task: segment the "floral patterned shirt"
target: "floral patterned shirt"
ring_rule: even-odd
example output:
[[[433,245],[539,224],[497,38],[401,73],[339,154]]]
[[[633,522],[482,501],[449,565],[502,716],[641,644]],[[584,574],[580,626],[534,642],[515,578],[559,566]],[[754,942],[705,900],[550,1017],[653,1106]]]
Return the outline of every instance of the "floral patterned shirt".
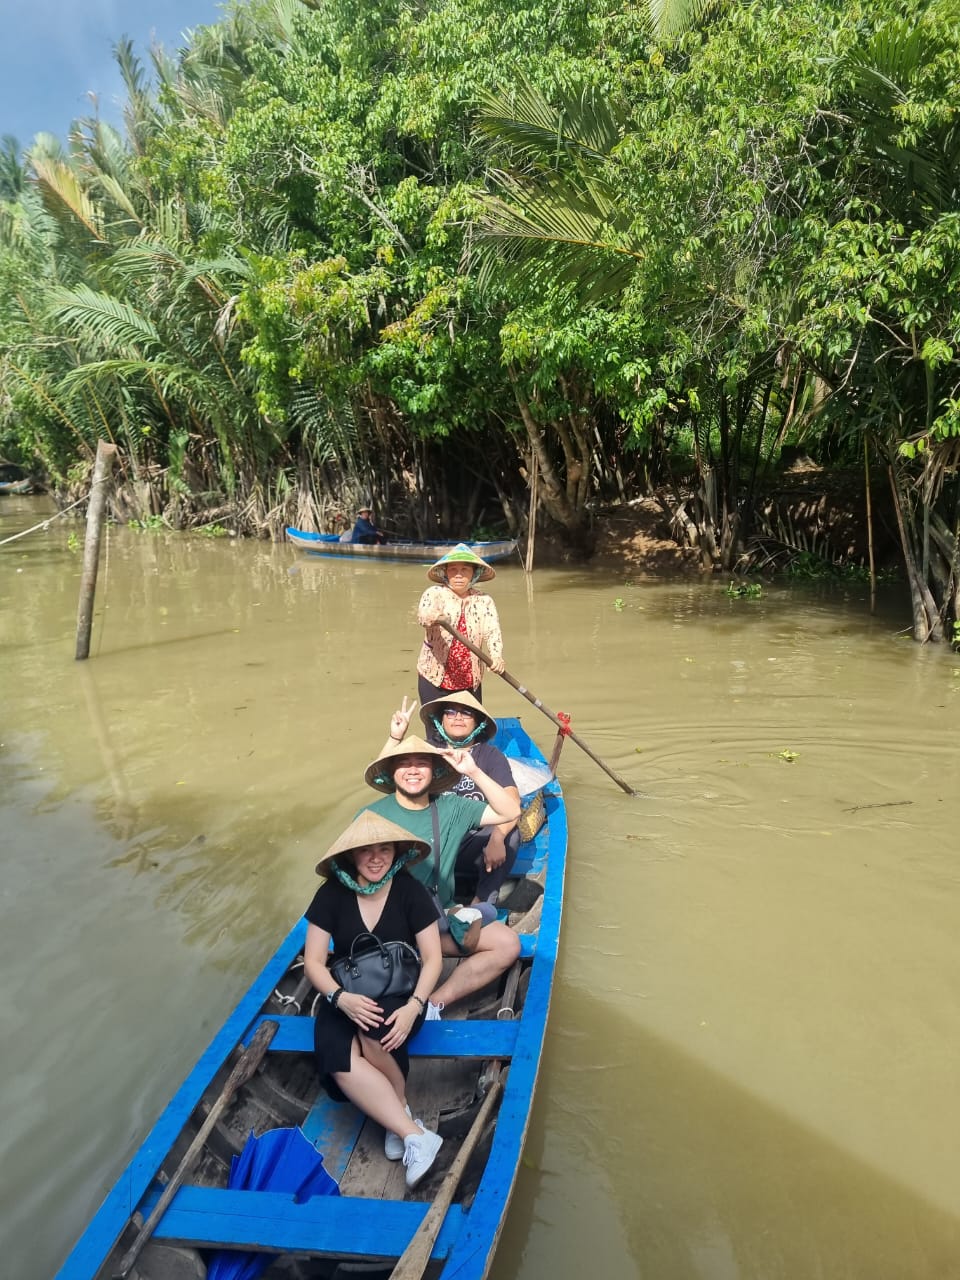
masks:
[[[436,584],[427,588],[422,595],[418,609],[418,623],[425,628],[425,636],[417,664],[418,674],[437,687],[443,687],[448,669],[451,647],[460,648],[439,625],[427,625],[425,619],[439,614],[456,630],[463,614],[466,638],[495,660],[502,659],[502,638],[497,610],[490,596],[471,587],[462,599],[446,585]],[[470,680],[464,687],[474,687],[481,682],[484,666],[476,656],[466,650],[470,663]]]

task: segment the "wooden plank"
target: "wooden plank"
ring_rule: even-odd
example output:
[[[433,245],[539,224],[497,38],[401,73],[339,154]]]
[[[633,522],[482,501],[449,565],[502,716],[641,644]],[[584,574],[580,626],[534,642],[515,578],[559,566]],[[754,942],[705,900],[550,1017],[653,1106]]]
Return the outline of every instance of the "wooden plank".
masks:
[[[511,1057],[518,1037],[519,1024],[492,1019],[485,1020],[439,1021],[425,1023],[410,1043],[409,1050],[411,1057],[459,1058],[476,1058]],[[279,1028],[271,1046],[271,1052],[311,1052],[314,1044],[314,1019],[307,1015],[282,1017],[279,1021]],[[259,1022],[267,1019],[270,1015],[265,1015],[251,1025],[247,1040],[251,1039]]]
[[[372,1120],[367,1120],[348,1162],[341,1184],[342,1195],[380,1200],[421,1198],[406,1190],[403,1161],[389,1162],[383,1152],[384,1128]],[[413,1116],[421,1120],[426,1128],[436,1131],[439,1114],[439,1099],[442,1095],[432,1085],[433,1073],[448,1066],[447,1060],[423,1059],[413,1063],[407,1086],[407,1100]],[[422,1185],[425,1189],[430,1183],[429,1178]]]
[[[422,1221],[428,1205],[415,1201],[383,1201],[341,1196],[318,1196],[297,1205],[290,1195],[258,1191],[236,1191],[189,1186],[180,1189],[160,1223],[155,1236],[172,1242],[208,1247],[237,1247],[279,1252],[293,1251],[322,1256],[342,1255],[359,1258],[398,1258]],[[432,1256],[445,1258],[467,1215],[456,1205],[448,1214]]]
[[[324,1166],[334,1179],[341,1181],[364,1124],[364,1116],[349,1102],[336,1102],[321,1090],[301,1127],[304,1134],[324,1158]]]

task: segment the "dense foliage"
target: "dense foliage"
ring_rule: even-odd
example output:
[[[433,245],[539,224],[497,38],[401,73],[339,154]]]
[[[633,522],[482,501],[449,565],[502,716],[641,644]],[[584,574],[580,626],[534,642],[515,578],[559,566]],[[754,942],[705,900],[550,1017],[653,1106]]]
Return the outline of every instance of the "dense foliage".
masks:
[[[655,487],[708,565],[747,565],[761,527],[759,495],[783,443],[802,443],[817,460],[855,464],[891,486],[919,638],[940,638],[957,618],[960,430],[958,132],[960,25],[957,0],[717,4],[660,0],[645,8],[600,7],[583,1],[430,0],[417,6],[361,0],[252,0],[194,36],[176,58],[156,55],[152,86],[128,45],[117,47],[129,94],[124,131],[80,121],[67,148],[40,136],[23,156],[9,139],[0,153],[0,454],[45,471],[63,491],[82,481],[98,437],[121,444],[129,515],[161,514],[178,526],[229,517],[251,532],[275,534],[285,523],[328,527],[361,496],[371,496],[398,529],[423,536],[522,526],[534,472],[543,509],[572,542],[588,547],[594,504]]]

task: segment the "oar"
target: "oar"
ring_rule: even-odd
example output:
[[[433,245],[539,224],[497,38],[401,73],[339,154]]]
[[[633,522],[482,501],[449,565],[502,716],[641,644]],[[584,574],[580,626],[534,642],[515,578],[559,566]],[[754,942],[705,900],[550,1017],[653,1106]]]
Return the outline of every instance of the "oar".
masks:
[[[631,786],[592,751],[580,737],[558,716],[507,671],[505,670],[496,673],[507,683],[546,715],[558,728],[563,736],[568,736],[600,767],[612,778],[623,791],[632,796],[638,794]],[[479,648],[445,621],[440,620],[438,625],[446,631],[487,665],[491,667],[491,659]]]
[[[124,1255],[116,1274],[117,1280],[124,1280],[133,1267],[173,1197],[193,1167],[211,1130],[239,1088],[251,1078],[264,1056],[278,1029],[278,1022],[272,1020],[263,1022],[237,1062],[201,1127],[164,1189],[154,1209],[142,1226],[132,1245]]]
[[[392,1271],[390,1280],[420,1280],[428,1264],[439,1232],[467,1163],[481,1137],[496,1100],[502,1090],[502,1079],[493,1083],[435,1197],[417,1230]]]

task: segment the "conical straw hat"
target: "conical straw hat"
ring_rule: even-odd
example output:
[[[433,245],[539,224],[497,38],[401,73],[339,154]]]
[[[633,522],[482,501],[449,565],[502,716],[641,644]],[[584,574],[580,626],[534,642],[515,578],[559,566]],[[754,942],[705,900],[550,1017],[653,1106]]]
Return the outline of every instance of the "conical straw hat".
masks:
[[[316,873],[325,876],[330,874],[330,863],[340,854],[370,845],[391,842],[402,846],[398,851],[415,850],[417,857],[409,859],[408,866],[425,858],[430,853],[430,845],[390,820],[371,810],[364,810],[359,814],[322,857],[316,866]]]
[[[466,563],[482,569],[475,581],[485,582],[492,580],[495,576],[495,570],[481,558],[466,544],[460,543],[435,562],[427,571],[427,575],[430,580],[442,584],[446,582],[443,566],[453,563]]]
[[[465,690],[444,695],[424,704],[419,713],[422,721],[428,730],[432,729],[434,719],[439,717],[442,708],[453,705],[462,706],[474,714],[482,727],[481,731],[473,741],[490,741],[497,732],[496,720],[471,692]]]
[[[398,758],[411,755],[427,755],[435,758],[432,783],[429,790],[433,793],[453,788],[459,780],[460,775],[443,757],[438,749],[417,736],[411,735],[398,742],[394,742],[387,751],[367,767],[364,778],[368,785],[386,794],[393,794],[396,790],[393,773]]]

